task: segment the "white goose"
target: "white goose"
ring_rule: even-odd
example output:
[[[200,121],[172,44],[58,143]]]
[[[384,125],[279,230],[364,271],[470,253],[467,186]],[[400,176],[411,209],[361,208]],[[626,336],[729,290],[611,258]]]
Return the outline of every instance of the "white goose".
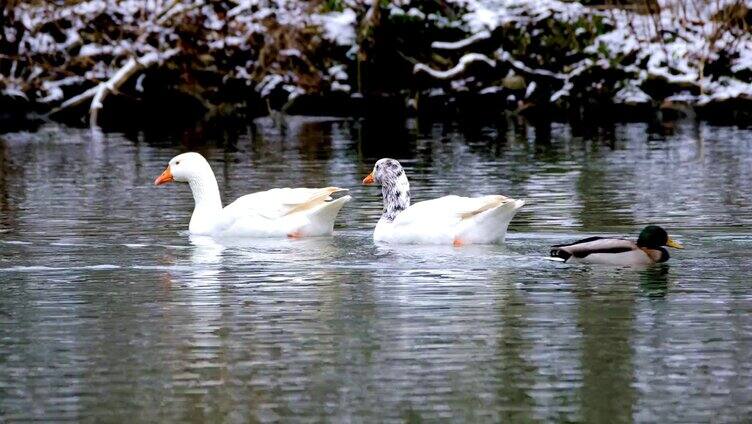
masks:
[[[296,238],[328,235],[332,233],[334,221],[340,209],[352,197],[344,196],[333,200],[331,194],[348,191],[337,187],[315,188],[280,188],[245,195],[223,208],[216,179],[210,166],[203,156],[197,153],[190,152],[178,155],[171,159],[166,169],[155,181],[156,186],[172,181],[189,183],[196,204],[189,225],[190,234],[226,237],[289,237]]]
[[[524,205],[524,201],[512,199],[501,195],[491,195],[471,198],[451,195],[410,205],[410,187],[404,171],[399,162],[393,159],[383,158],[376,163],[372,172],[362,180],[364,185],[376,183],[381,184],[384,206],[383,213],[375,228],[373,240],[394,243],[417,244],[451,244],[458,246],[469,244],[486,244],[503,242],[510,222],[518,209]]]

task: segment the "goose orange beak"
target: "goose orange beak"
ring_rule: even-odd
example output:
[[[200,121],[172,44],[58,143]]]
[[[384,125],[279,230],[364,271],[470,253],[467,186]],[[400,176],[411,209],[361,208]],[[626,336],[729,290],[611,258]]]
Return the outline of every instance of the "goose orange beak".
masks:
[[[371,173],[363,179],[362,182],[363,185],[370,185],[374,183],[374,180],[373,173]]]
[[[161,185],[170,182],[174,181],[169,165],[168,166],[162,174],[155,179],[154,184],[157,185]]]

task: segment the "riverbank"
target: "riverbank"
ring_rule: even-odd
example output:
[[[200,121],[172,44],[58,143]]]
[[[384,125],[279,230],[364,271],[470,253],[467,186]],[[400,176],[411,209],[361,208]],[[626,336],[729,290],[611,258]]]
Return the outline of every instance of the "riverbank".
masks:
[[[586,120],[659,120],[687,116],[728,123],[746,123],[752,115],[752,35],[748,29],[750,1],[729,1],[703,5],[682,1],[647,2],[645,7],[606,8],[552,0],[494,1],[455,0],[438,2],[407,0],[397,2],[359,1],[273,2],[184,0],[151,2],[88,0],[62,6],[38,2],[7,4],[3,13],[4,34],[0,43],[0,113],[11,119],[32,114],[50,119],[105,125],[143,119],[184,121],[257,116],[277,113],[360,116],[380,114],[447,116],[454,117],[518,113],[533,119]]]

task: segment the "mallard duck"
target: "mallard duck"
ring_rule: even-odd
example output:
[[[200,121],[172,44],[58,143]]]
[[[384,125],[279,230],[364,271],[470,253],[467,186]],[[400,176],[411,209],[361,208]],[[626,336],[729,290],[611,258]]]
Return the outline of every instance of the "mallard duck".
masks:
[[[155,186],[174,181],[189,183],[196,204],[189,225],[189,232],[194,235],[206,235],[226,237],[286,237],[296,238],[328,235],[332,233],[334,221],[340,209],[352,198],[346,195],[333,200],[332,194],[348,191],[337,187],[315,188],[279,188],[245,195],[223,208],[217,183],[211,167],[202,155],[192,152],[179,155],[171,159],[166,169],[155,181]]]
[[[503,242],[508,225],[518,209],[524,205],[524,201],[512,199],[501,195],[491,195],[471,198],[452,195],[413,204],[410,203],[410,188],[406,174],[397,160],[385,158],[377,161],[371,173],[363,179],[363,184],[368,185],[376,183],[381,185],[384,206],[382,215],[376,226],[373,236],[375,241],[383,242],[413,244],[451,244],[458,246],[469,244],[486,244]]]
[[[671,239],[663,228],[653,225],[649,225],[642,230],[636,242],[624,239],[596,237],[587,238],[573,243],[552,246],[550,256],[566,262],[570,261],[586,263],[618,265],[646,265],[665,262],[669,259],[669,253],[663,246],[680,249],[684,248],[681,244]]]

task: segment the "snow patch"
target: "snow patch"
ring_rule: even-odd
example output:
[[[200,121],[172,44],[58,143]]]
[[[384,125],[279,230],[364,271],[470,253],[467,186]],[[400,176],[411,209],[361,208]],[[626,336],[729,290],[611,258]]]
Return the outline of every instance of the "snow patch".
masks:
[[[436,41],[431,44],[431,47],[435,49],[448,50],[459,50],[464,49],[477,42],[483,40],[489,39],[491,36],[490,32],[484,30],[479,32],[475,34],[470,37],[454,42],[446,42]]]
[[[278,86],[284,82],[284,77],[276,74],[271,74],[265,76],[262,80],[256,87],[256,89],[259,93],[262,98],[268,97]]]
[[[614,95],[614,102],[618,104],[635,105],[649,104],[652,100],[646,93],[634,84],[628,84]]]
[[[496,63],[495,61],[482,54],[476,53],[468,53],[461,57],[457,65],[445,71],[437,70],[431,68],[424,64],[419,63],[414,66],[413,72],[417,74],[422,72],[426,73],[434,78],[439,79],[446,80],[454,78],[465,72],[468,66],[473,63],[483,63],[491,67],[495,67]]]
[[[341,12],[332,12],[324,14],[316,14],[312,16],[313,22],[323,28],[325,37],[329,40],[341,46],[349,46],[355,43],[356,38],[355,27],[357,15],[352,9],[346,9]]]

